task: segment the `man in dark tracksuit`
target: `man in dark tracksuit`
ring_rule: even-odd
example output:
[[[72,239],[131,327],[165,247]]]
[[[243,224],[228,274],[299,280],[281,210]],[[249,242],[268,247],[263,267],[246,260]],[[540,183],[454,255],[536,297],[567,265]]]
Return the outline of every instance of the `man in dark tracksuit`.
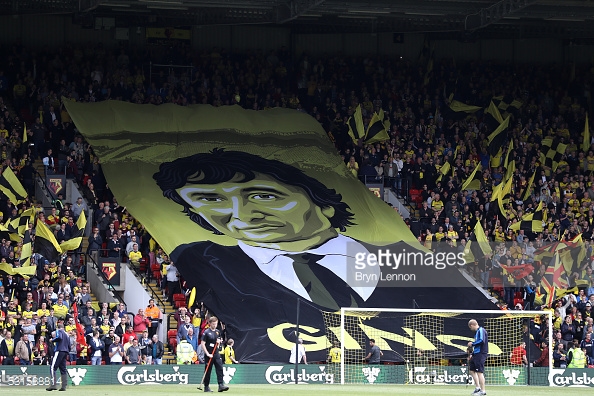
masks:
[[[63,323],[59,323],[55,332],[52,341],[54,343],[55,347],[54,355],[52,359],[50,368],[51,386],[45,389],[49,391],[57,390],[56,379],[56,371],[59,367],[61,374],[61,386],[60,391],[64,391],[66,390],[68,378],[66,368],[66,361],[70,348],[70,340],[68,334],[65,332]]]
[[[217,377],[217,381],[219,385],[219,392],[227,391],[229,388],[223,383],[223,369],[222,360],[220,355],[218,346],[220,342],[220,332],[217,328],[218,324],[218,319],[214,316],[209,319],[209,328],[206,328],[202,336],[201,346],[205,354],[205,360],[206,366],[204,379],[203,383],[205,387],[204,392],[213,392],[209,387],[212,368],[214,363]],[[208,362],[206,362],[206,358],[210,358]]]

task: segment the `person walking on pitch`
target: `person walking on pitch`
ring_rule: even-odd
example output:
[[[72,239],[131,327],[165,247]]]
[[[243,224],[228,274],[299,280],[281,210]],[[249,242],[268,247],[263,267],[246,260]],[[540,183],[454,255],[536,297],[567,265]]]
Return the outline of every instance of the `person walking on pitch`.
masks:
[[[201,347],[205,354],[205,358],[209,359],[206,365],[204,376],[202,382],[204,386],[204,392],[211,392],[213,391],[209,388],[212,365],[214,364],[219,386],[218,391],[221,392],[229,390],[229,387],[224,384],[223,379],[223,366],[221,357],[219,353],[218,346],[221,342],[221,338],[220,332],[217,328],[218,324],[218,319],[214,316],[209,319],[209,327],[204,332],[202,336]]]
[[[50,368],[51,384],[46,390],[49,391],[57,390],[56,379],[56,372],[59,367],[61,376],[61,386],[60,391],[65,391],[67,386],[68,377],[66,369],[66,359],[69,353],[70,347],[70,340],[68,334],[65,332],[63,323],[59,323],[55,332],[54,331],[52,341],[55,346],[55,351],[52,359]]]
[[[488,335],[486,330],[478,324],[476,320],[473,319],[469,321],[468,325],[471,330],[475,332],[474,341],[468,342],[468,347],[472,347],[472,353],[469,359],[469,370],[475,385],[475,389],[472,395],[475,396],[486,396],[484,372],[484,367],[488,353]]]

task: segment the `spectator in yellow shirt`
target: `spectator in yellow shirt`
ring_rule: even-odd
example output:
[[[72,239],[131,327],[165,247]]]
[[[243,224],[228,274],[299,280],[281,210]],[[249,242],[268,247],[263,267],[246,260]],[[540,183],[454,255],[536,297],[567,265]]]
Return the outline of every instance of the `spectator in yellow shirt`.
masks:
[[[239,363],[235,358],[235,353],[233,348],[234,342],[234,340],[230,338],[231,339],[228,339],[226,347],[224,349],[224,363],[227,364],[239,364]]]
[[[130,263],[136,266],[139,266],[139,262],[142,257],[142,253],[138,251],[138,244],[134,244],[133,246],[133,250],[131,251],[130,252],[128,256]]]

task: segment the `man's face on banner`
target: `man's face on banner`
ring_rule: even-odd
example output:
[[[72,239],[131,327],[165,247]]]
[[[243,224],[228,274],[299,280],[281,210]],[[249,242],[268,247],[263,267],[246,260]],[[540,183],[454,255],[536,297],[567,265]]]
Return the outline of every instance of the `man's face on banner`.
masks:
[[[315,205],[305,191],[297,187],[280,183],[272,177],[256,173],[256,178],[242,183],[243,176],[239,174],[229,181],[216,184],[201,184],[185,186],[176,190],[182,199],[189,204],[193,211],[198,214],[219,232],[247,243],[274,243],[304,240],[333,229],[329,219],[334,215],[334,208],[321,208]]]

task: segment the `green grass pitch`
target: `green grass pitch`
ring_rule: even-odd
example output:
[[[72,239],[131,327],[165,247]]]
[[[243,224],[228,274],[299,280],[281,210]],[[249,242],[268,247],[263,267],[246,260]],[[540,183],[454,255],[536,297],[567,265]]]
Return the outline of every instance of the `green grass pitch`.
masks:
[[[270,395],[309,396],[318,394],[326,396],[331,395],[397,395],[432,394],[436,395],[469,396],[473,390],[472,386],[445,385],[441,386],[421,385],[337,385],[314,385],[304,384],[302,385],[240,385],[230,386],[230,390],[222,394],[229,396],[263,396]],[[71,394],[83,396],[99,396],[124,395],[128,396],[165,395],[188,395],[203,394],[203,391],[198,390],[196,385],[149,385],[125,386],[115,385],[101,386],[90,386],[68,387],[67,392],[47,392],[44,387],[4,387],[3,391],[8,395],[19,394],[30,396],[37,395],[64,395]],[[562,394],[566,396],[581,396],[588,392],[588,388],[568,388],[513,386],[487,386],[487,396],[510,396],[530,394],[537,394],[541,396],[552,396]],[[218,389],[214,386],[210,388],[216,393]]]

